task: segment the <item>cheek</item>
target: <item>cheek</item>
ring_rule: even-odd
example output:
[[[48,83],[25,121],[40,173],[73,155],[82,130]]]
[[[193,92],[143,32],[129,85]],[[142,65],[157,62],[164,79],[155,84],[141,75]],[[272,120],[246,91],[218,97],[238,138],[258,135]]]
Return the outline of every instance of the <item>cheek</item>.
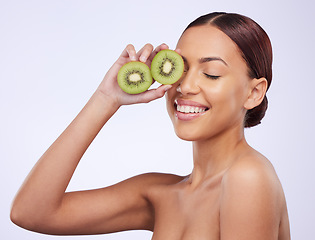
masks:
[[[210,90],[206,93],[209,102],[212,106],[214,111],[219,114],[222,118],[221,120],[229,118],[233,116],[239,116],[239,113],[242,113],[242,111],[245,99],[245,89],[243,85],[232,81],[228,81],[223,84],[221,84]]]
[[[237,122],[242,124],[244,122],[244,118],[246,113],[246,108],[245,110],[244,105],[246,98],[246,89],[244,85],[238,84],[240,85],[237,85],[229,91],[230,100],[226,100],[229,101],[229,106],[226,108],[229,109],[230,113],[226,113],[231,120],[233,119]]]
[[[238,106],[240,109],[244,109],[244,105],[248,97],[249,93],[249,87],[247,79],[240,79],[238,83],[234,88],[232,93],[235,97],[236,101],[237,99]]]

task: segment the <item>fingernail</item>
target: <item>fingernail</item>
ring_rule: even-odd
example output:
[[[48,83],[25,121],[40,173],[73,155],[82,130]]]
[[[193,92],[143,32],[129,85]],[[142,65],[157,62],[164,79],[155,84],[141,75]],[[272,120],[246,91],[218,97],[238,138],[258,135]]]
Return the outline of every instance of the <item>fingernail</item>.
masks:
[[[134,56],[130,56],[130,58],[132,61],[136,61],[136,57]]]
[[[145,56],[141,56],[140,59],[142,62],[146,62],[147,58]]]

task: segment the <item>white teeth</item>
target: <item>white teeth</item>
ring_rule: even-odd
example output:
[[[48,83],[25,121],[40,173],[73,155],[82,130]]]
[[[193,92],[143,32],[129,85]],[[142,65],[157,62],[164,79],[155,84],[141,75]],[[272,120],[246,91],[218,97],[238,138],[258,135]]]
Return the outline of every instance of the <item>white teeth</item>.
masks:
[[[206,109],[197,107],[191,106],[183,106],[177,105],[177,111],[185,113],[200,113],[206,111],[204,110]]]
[[[180,112],[185,112],[185,106],[183,106],[177,105],[177,110]]]

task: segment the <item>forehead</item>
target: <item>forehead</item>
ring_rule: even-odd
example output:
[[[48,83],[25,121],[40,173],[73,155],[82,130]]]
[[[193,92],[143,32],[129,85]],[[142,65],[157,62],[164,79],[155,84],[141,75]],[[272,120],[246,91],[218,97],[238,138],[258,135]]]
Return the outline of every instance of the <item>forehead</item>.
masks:
[[[197,60],[201,58],[208,57],[220,57],[229,64],[230,63],[244,62],[238,47],[227,35],[217,28],[213,26],[209,25],[201,26],[192,27],[186,30],[181,37],[178,42],[177,47],[181,50],[181,54],[187,59],[192,61]]]

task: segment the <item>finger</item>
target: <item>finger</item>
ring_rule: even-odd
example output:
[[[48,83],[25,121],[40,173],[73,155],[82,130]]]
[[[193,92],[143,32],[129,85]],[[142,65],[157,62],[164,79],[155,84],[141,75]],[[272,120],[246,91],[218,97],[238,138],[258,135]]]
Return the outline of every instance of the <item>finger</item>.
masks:
[[[160,51],[165,49],[169,49],[169,46],[166,44],[164,43],[160,45],[155,49],[154,53],[155,51],[156,53]]]
[[[133,45],[132,44],[128,44],[120,56],[125,58],[129,58],[132,61],[137,61],[137,58],[136,51]]]
[[[162,50],[169,49],[168,45],[164,43],[162,44],[157,47],[156,48],[151,54],[149,58],[147,59],[152,62],[152,61],[154,57],[158,52]]]
[[[137,54],[137,58],[142,62],[145,63],[152,52],[153,51],[153,47],[152,44],[148,44],[150,43],[146,44]]]
[[[171,85],[162,85],[156,89],[151,89],[141,94],[139,94],[139,102],[146,103],[147,103],[156,99],[160,98],[164,96],[167,90],[168,90],[173,86]]]
[[[178,48],[174,50],[176,51],[176,52],[181,55],[181,49]]]

